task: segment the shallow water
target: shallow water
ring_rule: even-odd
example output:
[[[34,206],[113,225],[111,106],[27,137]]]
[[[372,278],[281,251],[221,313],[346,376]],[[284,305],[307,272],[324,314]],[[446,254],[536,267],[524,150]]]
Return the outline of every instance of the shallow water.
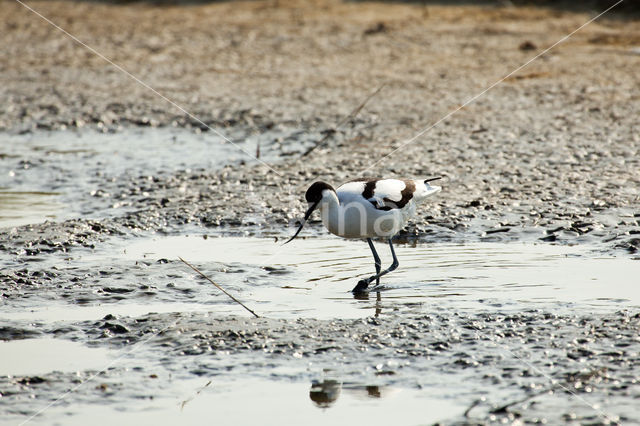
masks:
[[[81,343],[58,339],[44,338],[46,339],[31,339],[7,341],[0,341],[0,375],[20,376],[25,375],[33,376],[53,372],[72,372],[86,370],[100,370],[106,367],[111,359],[108,349],[101,348],[89,348]]]
[[[255,135],[245,130],[237,133],[230,143],[213,134],[173,128],[156,128],[138,129],[123,129],[115,134],[90,131],[37,132],[24,134],[3,134],[0,146],[0,228],[37,223],[47,220],[59,220],[82,216],[103,217],[113,214],[127,205],[127,198],[114,198],[115,193],[127,192],[132,182],[138,187],[141,181],[180,170],[201,169],[211,171],[228,164],[236,164],[243,161],[253,162],[259,144],[261,159],[268,162],[276,161],[292,149],[286,142],[294,129],[278,128]],[[300,150],[305,147],[299,140],[294,149]],[[305,134],[304,138],[312,138],[313,134]]]
[[[572,318],[617,314],[620,310],[640,306],[640,292],[636,286],[639,264],[629,258],[596,255],[589,247],[494,243],[454,244],[396,244],[400,268],[383,279],[384,288],[357,299],[349,292],[358,279],[373,272],[373,263],[366,243],[332,238],[303,238],[286,245],[269,238],[142,235],[135,239],[113,238],[97,248],[50,254],[29,264],[32,271],[56,271],[52,280],[5,299],[0,317],[6,332],[30,333],[31,339],[0,344],[0,357],[14,360],[0,374],[0,384],[9,392],[4,411],[18,424],[58,398],[60,394],[88,379],[78,390],[34,421],[38,423],[84,424],[99,414],[110,420],[156,424],[222,419],[229,424],[329,424],[344,422],[423,424],[459,417],[481,396],[496,402],[521,399],[521,386],[540,391],[552,376],[557,380],[586,368],[581,353],[598,353],[617,361],[615,347],[631,350],[633,344],[613,335],[588,341],[599,347],[586,350],[579,335],[591,328]],[[256,319],[181,262],[176,257],[184,257],[266,319]],[[579,412],[587,420],[594,412],[582,402],[540,397],[549,408]],[[614,413],[634,413],[629,399],[617,399]],[[384,264],[391,262],[384,243],[377,244]],[[30,384],[36,374],[45,382]],[[487,413],[486,404],[475,413]],[[602,357],[589,362],[601,365]],[[515,341],[501,340],[515,334]]]
[[[124,241],[117,239],[94,250],[78,250],[71,254],[50,255],[36,264],[44,270],[55,269],[62,284],[74,280],[81,284],[66,297],[60,298],[60,291],[53,289],[47,303],[36,303],[29,299],[8,299],[0,318],[20,320],[58,321],[66,319],[89,320],[100,318],[107,314],[137,316],[152,312],[209,312],[243,315],[248,313],[177,259],[181,257],[193,264],[224,288],[234,294],[261,315],[273,318],[358,318],[400,311],[463,310],[492,310],[507,312],[536,308],[563,312],[568,309],[595,310],[605,312],[640,306],[640,289],[637,285],[640,267],[638,262],[625,257],[597,255],[587,247],[554,246],[546,244],[496,243],[395,245],[400,267],[382,279],[381,292],[355,297],[350,291],[360,279],[374,272],[370,251],[365,243],[334,238],[314,238],[300,239],[285,245],[268,238],[191,236],[150,237]],[[376,243],[384,265],[391,262],[387,244]],[[47,288],[38,291],[34,296],[47,298]]]
[[[225,425],[257,424],[262,425],[318,425],[343,424],[346,420],[373,425],[388,425],[394,422],[405,424],[431,424],[454,413],[464,411],[464,407],[442,398],[434,398],[423,392],[413,389],[399,389],[382,386],[363,386],[331,381],[319,384],[282,382],[252,379],[233,381],[192,379],[175,383],[174,393],[181,396],[156,400],[140,401],[135,408],[127,407],[125,411],[117,407],[110,407],[82,404],[75,406],[71,416],[68,408],[53,408],[47,415],[61,419],[64,425],[84,425],[98,418],[108,418],[110,423],[169,425],[198,423],[204,421]],[[34,424],[42,423],[42,419],[35,418]]]
[[[509,310],[527,307],[564,307],[579,306],[590,309],[616,310],[625,307],[640,306],[640,292],[636,279],[640,274],[640,264],[625,257],[594,256],[588,248],[529,244],[472,243],[463,245],[457,244],[414,245],[396,244],[400,267],[382,279],[382,298],[385,306],[401,309],[418,304],[429,305],[446,301],[453,308],[461,309],[494,307]],[[205,274],[213,266],[212,277],[222,285],[226,282],[238,289],[245,299],[266,315],[280,317],[344,318],[371,315],[375,309],[382,309],[371,292],[369,300],[357,299],[349,292],[358,280],[373,273],[373,263],[368,247],[363,242],[326,238],[301,239],[284,246],[271,239],[247,238],[210,238],[177,236],[148,239],[125,246],[120,259],[156,261],[181,257],[202,267]],[[391,261],[387,245],[382,243],[376,245],[385,264]],[[242,265],[243,271],[228,275],[219,265]]]
[[[56,201],[61,193],[55,192],[21,191],[14,191],[7,188],[0,188],[0,227],[11,227],[40,222],[44,220],[52,220],[56,218],[58,213],[63,209],[63,205]]]

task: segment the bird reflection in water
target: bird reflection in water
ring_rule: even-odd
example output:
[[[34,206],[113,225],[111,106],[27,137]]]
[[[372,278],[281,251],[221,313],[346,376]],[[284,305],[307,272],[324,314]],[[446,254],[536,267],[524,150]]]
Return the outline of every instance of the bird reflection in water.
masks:
[[[309,397],[318,407],[327,408],[334,404],[340,395],[342,383],[335,380],[323,380],[325,381],[312,383],[311,389],[309,393]]]
[[[380,398],[382,397],[382,393],[380,387],[375,385],[365,386],[366,393],[367,391],[367,396],[373,398]]]
[[[343,388],[348,392],[356,396],[364,396],[368,398],[380,398],[384,395],[381,387],[376,385],[370,385],[366,386],[358,385],[343,385],[340,381],[330,379],[320,382],[314,381],[309,392],[309,396],[316,406],[322,408],[328,408],[334,404],[340,395]]]
[[[374,317],[378,317],[381,313],[382,309],[381,298],[381,292],[377,290],[376,295],[376,300]],[[369,298],[370,292],[355,292],[357,293],[353,293],[354,299],[366,301],[370,299]]]

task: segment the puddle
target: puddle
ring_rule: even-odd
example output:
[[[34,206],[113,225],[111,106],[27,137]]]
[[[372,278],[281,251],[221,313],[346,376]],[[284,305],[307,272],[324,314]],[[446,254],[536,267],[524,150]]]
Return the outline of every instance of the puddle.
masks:
[[[60,220],[91,215],[97,218],[107,216],[117,209],[121,209],[124,200],[114,199],[114,195],[128,189],[127,185],[136,184],[140,178],[190,169],[215,170],[227,164],[256,161],[241,150],[254,154],[259,144],[262,161],[275,162],[292,147],[303,149],[305,140],[314,138],[313,134],[304,134],[301,140],[291,139],[290,134],[298,130],[281,128],[256,134],[241,129],[235,132],[235,146],[212,134],[171,128],[138,129],[134,128],[112,133],[99,133],[92,131],[35,132],[22,135],[2,135],[3,142],[0,148],[0,188],[7,192],[0,196],[0,228],[42,222],[47,219]]]
[[[395,244],[401,267],[381,280],[385,287],[379,292],[356,298],[350,291],[359,279],[374,273],[373,263],[366,243],[329,238],[306,238],[284,246],[268,238],[176,236],[140,239],[133,242],[117,241],[98,250],[51,256],[38,264],[44,271],[53,268],[59,274],[61,285],[68,286],[70,281],[77,282],[71,291],[38,289],[34,296],[44,298],[41,304],[27,298],[7,299],[0,317],[9,320],[36,320],[48,322],[64,320],[95,320],[110,314],[120,316],[141,316],[151,312],[209,312],[215,315],[250,315],[177,259],[179,256],[190,262],[260,315],[273,318],[360,318],[394,312],[431,312],[435,310],[487,310],[509,312],[536,308],[559,311],[574,309],[609,311],[640,306],[640,293],[636,278],[640,273],[640,263],[624,257],[594,257],[588,248],[514,243],[434,244]],[[384,265],[391,261],[387,247],[381,242],[377,247]]]
[[[513,243],[475,243],[466,245],[450,244],[418,245],[397,244],[396,252],[400,263],[399,269],[383,278],[382,300],[397,303],[443,303],[433,299],[445,299],[464,309],[488,303],[498,306],[565,302],[619,310],[622,305],[640,306],[640,290],[637,286],[637,278],[640,274],[640,263],[624,257],[590,257],[587,248]],[[243,238],[205,238],[180,236],[147,240],[127,246],[125,257],[132,260],[175,259],[180,256],[205,268],[209,265],[240,263],[249,267],[266,269],[279,277],[268,286],[250,282],[242,290],[247,299],[259,303],[264,312],[287,314],[305,312],[313,317],[338,316],[358,316],[372,312],[357,312],[370,304],[365,300],[355,300],[349,292],[358,280],[373,273],[373,262],[367,246],[364,242],[314,238],[301,240],[285,246],[275,243],[273,239]],[[386,245],[380,242],[378,249],[384,264],[391,262]],[[215,274],[222,284],[225,280],[224,275]]]
[[[406,424],[430,424],[463,412],[465,408],[445,399],[436,399],[418,390],[371,386],[345,385],[335,381],[333,389],[322,395],[313,390],[319,387],[304,383],[290,383],[249,379],[227,382],[221,382],[204,378],[175,383],[183,397],[150,401],[139,401],[136,408],[129,406],[126,411],[120,408],[81,404],[74,406],[73,415],[64,414],[70,410],[55,407],[49,410],[46,418],[49,423],[55,418],[64,418],[64,425],[84,425],[98,418],[108,418],[110,423],[169,425],[201,422],[231,425],[251,424],[268,425],[297,425],[322,426],[348,423],[373,425]],[[319,398],[330,399],[331,403],[318,403]],[[42,423],[44,419],[36,418],[34,423]]]
[[[130,303],[125,301],[117,304],[108,303],[86,306],[73,306],[52,304],[48,307],[41,307],[14,312],[9,315],[0,314],[0,319],[23,321],[56,322],[59,321],[77,321],[92,320],[102,318],[108,315],[137,317],[152,313],[187,312],[207,312],[212,309],[210,305],[198,303]]]
[[[57,214],[64,207],[55,201],[60,194],[56,192],[30,192],[10,191],[5,188],[0,188],[0,228],[5,227],[12,227],[39,222],[49,219],[55,219]]]
[[[25,340],[0,341],[0,376],[43,375],[53,372],[72,372],[86,370],[102,370],[110,363],[109,350],[102,348],[89,348],[80,343],[58,339],[27,339]]]
[[[72,253],[51,254],[31,266],[46,272],[55,272],[56,277],[45,286],[28,286],[6,299],[0,319],[43,322],[96,320],[108,314],[135,317],[149,313],[200,312],[216,315],[251,315],[180,261],[179,256],[190,262],[260,315],[273,318],[349,319],[403,312],[422,312],[470,310],[512,312],[535,308],[563,312],[568,309],[597,310],[605,312],[640,306],[640,290],[637,286],[640,263],[624,257],[594,256],[587,246],[574,247],[517,243],[429,244],[395,244],[401,267],[382,279],[381,292],[355,297],[350,291],[360,279],[375,272],[367,243],[333,238],[307,238],[285,245],[268,238],[208,237],[194,235],[135,239],[127,242],[117,239],[94,250],[77,250]],[[384,266],[391,260],[385,243],[376,243]]]

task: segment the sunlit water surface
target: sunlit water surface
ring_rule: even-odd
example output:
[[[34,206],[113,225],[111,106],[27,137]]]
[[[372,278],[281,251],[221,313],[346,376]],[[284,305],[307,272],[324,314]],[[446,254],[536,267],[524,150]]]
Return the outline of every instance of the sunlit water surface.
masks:
[[[427,312],[431,306],[447,305],[447,309],[486,309],[490,306],[499,309],[566,307],[611,310],[640,305],[640,289],[636,283],[640,272],[640,263],[625,257],[595,256],[588,247],[575,247],[512,243],[475,243],[470,244],[396,244],[396,252],[400,265],[398,269],[382,278],[381,299],[389,307],[399,308],[420,303]],[[374,273],[373,259],[366,244],[359,241],[347,241],[336,238],[320,238],[298,239],[286,245],[271,239],[249,238],[204,238],[200,235],[151,238],[122,247],[120,258],[135,261],[184,258],[207,273],[213,265],[241,265],[245,273],[224,274],[216,267],[211,272],[220,285],[230,282],[237,289],[244,300],[264,315],[275,317],[353,318],[371,315],[373,309],[380,306],[376,292],[370,292],[369,297],[355,298],[350,291],[360,279]],[[377,245],[384,267],[392,262],[386,242]],[[263,280],[256,278],[255,270],[269,272]],[[230,302],[229,307],[237,310],[238,306]],[[212,285],[211,293],[218,293]]]
[[[273,318],[355,318],[419,312],[454,312],[460,310],[504,312],[532,309],[567,312],[613,311],[640,306],[640,290],[637,285],[640,263],[629,258],[596,255],[590,248],[512,243],[436,244],[396,244],[400,268],[383,279],[383,289],[357,299],[350,291],[359,279],[373,273],[373,261],[366,243],[332,238],[300,238],[285,246],[273,239],[190,236],[151,236],[128,241],[116,240],[102,244],[100,248],[45,262],[54,262],[58,268],[75,267],[118,269],[142,264],[156,287],[163,287],[167,276],[180,287],[194,289],[196,296],[189,299],[154,297],[144,299],[122,297],[118,302],[74,304],[54,299],[45,306],[7,307],[0,315],[3,320],[50,323],[97,320],[108,314],[139,317],[150,312],[200,312],[222,317],[229,315],[247,316],[251,315],[180,261],[179,256],[190,262],[262,316]],[[339,378],[314,383],[259,379],[249,375],[221,379],[169,378],[169,394],[149,400],[101,405],[94,402],[54,406],[34,421],[40,424],[77,424],[115,422],[143,424],[195,423],[206,419],[219,424],[338,424],[349,421],[373,425],[404,424],[426,424],[461,415],[469,404],[464,399],[436,396],[434,392],[361,383],[342,383]],[[53,339],[35,339],[0,343],[1,375],[45,375],[54,371],[97,371],[130,361],[117,359],[117,351],[88,348],[76,343]],[[385,243],[376,244],[385,266],[392,261]],[[19,424],[26,416],[10,416]],[[159,268],[171,273],[154,275]]]

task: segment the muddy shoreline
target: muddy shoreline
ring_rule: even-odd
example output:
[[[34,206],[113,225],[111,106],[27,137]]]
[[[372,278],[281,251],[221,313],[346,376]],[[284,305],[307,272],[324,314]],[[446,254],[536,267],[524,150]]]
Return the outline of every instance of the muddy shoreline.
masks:
[[[72,412],[76,403],[121,405],[132,411],[131,401],[175,396],[169,388],[173,377],[210,378],[256,377],[267,380],[320,383],[329,377],[345,384],[419,389],[434,397],[444,393],[460,406],[442,423],[630,423],[639,421],[634,403],[638,393],[638,312],[634,307],[594,313],[582,305],[548,305],[507,315],[499,305],[467,311],[446,297],[415,306],[384,292],[385,313],[362,319],[253,319],[215,313],[226,302],[207,296],[210,292],[171,258],[113,262],[95,255],[113,244],[157,236],[259,236],[280,240],[289,234],[305,209],[304,189],[316,179],[338,184],[358,176],[444,176],[442,193],[421,208],[420,213],[397,238],[399,243],[527,242],[532,244],[585,245],[597,255],[637,259],[640,246],[640,54],[640,33],[633,15],[611,15],[596,21],[446,119],[439,120],[595,15],[589,11],[555,8],[384,3],[226,2],[180,6],[53,1],[34,1],[29,5],[207,123],[189,117],[72,41],[20,5],[9,1],[2,3],[0,63],[0,190],[51,193],[62,207],[46,222],[0,228],[0,291],[6,312],[20,314],[32,309],[69,307],[118,306],[132,299],[166,304],[202,299],[211,303],[211,313],[111,314],[90,320],[43,321],[7,320],[0,327],[0,339],[7,342],[51,337],[101,349],[126,350],[155,332],[167,330],[63,403]],[[0,375],[0,411],[19,423],[95,372]],[[232,289],[250,296],[246,282],[295,287],[294,269],[253,268],[233,263],[212,265],[214,272],[228,275]],[[87,140],[106,146],[125,137],[132,140],[101,151],[82,146]],[[139,153],[130,148],[153,133],[161,135]],[[335,127],[380,86],[380,91],[341,126]],[[304,233],[313,238],[325,233],[317,220]],[[207,126],[217,129],[243,150],[235,151]],[[329,134],[327,142],[305,158],[301,154]],[[605,415],[578,401],[573,393],[600,407]],[[435,126],[411,143],[406,142],[436,122]]]
[[[231,376],[241,374],[281,381],[320,380],[327,371],[345,383],[377,383],[381,386],[419,388],[431,393],[459,391],[462,379],[467,381],[463,393],[469,408],[443,420],[448,424],[493,423],[546,419],[549,423],[572,422],[606,424],[600,414],[605,413],[613,423],[633,422],[636,415],[634,400],[638,367],[637,344],[638,315],[626,312],[592,317],[564,316],[532,311],[513,316],[487,313],[476,315],[435,312],[425,315],[329,321],[303,320],[293,321],[226,317],[218,320],[201,314],[152,314],[134,319],[108,316],[101,320],[58,327],[54,325],[31,333],[52,335],[57,338],[92,341],[92,347],[128,348],[165,329],[160,338],[150,339],[131,362],[136,366],[136,358],[151,357],[144,368],[133,368],[126,388],[117,384],[125,373],[119,366],[89,385],[85,392],[112,403],[131,393],[141,399],[160,392],[161,381],[151,375],[192,375],[211,379],[218,383]],[[20,394],[31,385],[42,391],[45,399],[62,391],[69,378],[65,374],[44,378],[13,378],[0,381],[5,394]],[[594,394],[605,394],[610,401],[602,410],[586,410],[582,401],[574,399],[572,393],[592,402]],[[513,396],[513,390],[520,388],[521,399]],[[299,372],[278,374],[279,369]],[[316,339],[321,335],[333,337],[329,339]],[[13,333],[30,333],[19,329]]]

